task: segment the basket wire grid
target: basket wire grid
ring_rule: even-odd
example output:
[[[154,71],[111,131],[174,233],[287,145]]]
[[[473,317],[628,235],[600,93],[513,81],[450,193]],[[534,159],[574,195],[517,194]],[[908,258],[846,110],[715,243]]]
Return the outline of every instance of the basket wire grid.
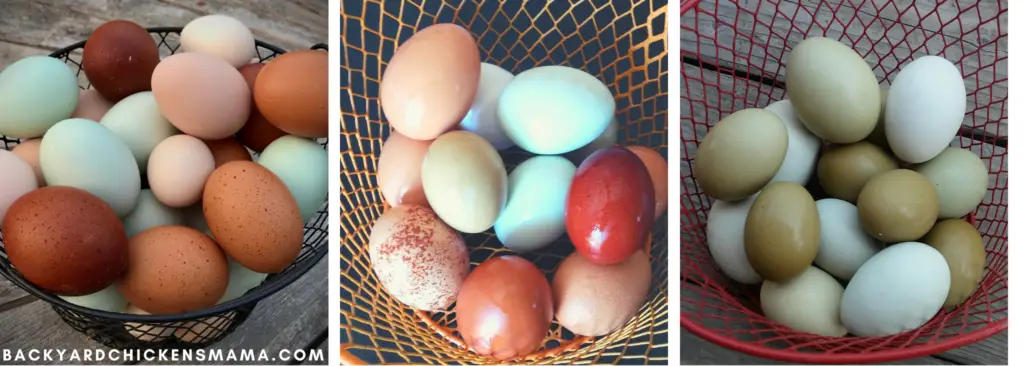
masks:
[[[21,276],[9,261],[3,249],[2,232],[0,232],[0,274],[29,293],[48,302],[67,324],[98,342],[114,349],[191,349],[204,348],[222,339],[246,320],[260,300],[273,294],[298,279],[323,258],[327,252],[327,202],[318,211],[318,215],[304,225],[304,239],[300,253],[293,263],[280,272],[270,275],[259,285],[238,298],[204,310],[172,315],[138,315],[106,312],[71,304],[34,286]],[[50,56],[64,61],[77,75],[80,89],[92,88],[81,66],[81,55],[85,40],[54,52]],[[148,29],[157,45],[162,59],[179,51],[180,27],[161,27]],[[255,46],[258,60],[264,63],[287,51],[273,45],[257,40]],[[6,151],[14,148],[21,140],[0,135],[0,141]],[[317,44],[313,49],[327,49],[327,45]],[[326,149],[327,139],[321,139],[317,141]],[[144,178],[142,188],[148,188]]]
[[[985,2],[950,1],[924,2],[896,1],[772,1],[684,2],[681,15],[682,75],[681,131],[682,153],[682,282],[682,326],[687,330],[718,345],[761,357],[804,363],[859,363],[891,361],[934,354],[982,340],[1007,329],[1007,197],[1006,126],[1007,6],[1005,0]],[[961,70],[967,89],[967,112],[960,132],[950,145],[970,149],[990,168],[988,193],[971,218],[982,233],[987,252],[986,272],[976,293],[953,311],[944,310],[919,329],[888,337],[822,337],[794,331],[767,319],[759,312],[759,287],[740,285],[726,278],[715,266],[706,244],[705,224],[712,201],[695,184],[692,167],[698,143],[717,120],[741,108],[762,107],[785,97],[785,63],[792,48],[804,38],[825,35],[854,48],[869,64],[885,89],[902,66],[923,55],[939,55],[952,61]]]
[[[376,279],[365,247],[374,221],[387,207],[376,183],[376,160],[390,131],[377,96],[381,75],[398,46],[418,30],[435,23],[450,22],[466,27],[478,42],[482,61],[495,64],[515,73],[540,65],[566,65],[584,70],[604,81],[616,96],[619,145],[642,145],[654,148],[666,157],[667,85],[666,1],[662,0],[606,3],[602,1],[552,2],[501,2],[476,0],[461,2],[421,1],[346,1],[342,3],[341,105],[343,122],[341,152],[341,273],[340,296],[342,361],[348,363],[486,363],[493,362],[466,349],[456,329],[453,307],[444,312],[426,313],[412,310],[391,297]],[[520,361],[552,363],[641,363],[666,362],[668,321],[666,219],[657,220],[652,231],[653,283],[646,303],[623,329],[595,340],[575,336],[555,323],[550,329],[541,350]],[[574,249],[566,235],[545,249],[520,255],[536,264],[550,280],[557,265]],[[465,235],[473,268],[488,258],[508,254],[490,229],[486,233]],[[517,148],[500,152],[508,172],[531,155]]]

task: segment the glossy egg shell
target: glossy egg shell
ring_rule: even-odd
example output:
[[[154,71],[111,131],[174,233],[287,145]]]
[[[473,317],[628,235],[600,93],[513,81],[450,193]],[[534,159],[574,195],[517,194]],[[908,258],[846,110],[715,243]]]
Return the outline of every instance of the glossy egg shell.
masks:
[[[160,61],[157,45],[146,29],[133,22],[124,20],[112,20],[98,27],[90,34],[82,53],[82,67],[93,88],[97,90],[106,100],[115,103],[128,96],[138,92],[151,90],[151,79],[155,69]]]
[[[271,124],[285,132],[297,136],[311,138],[328,137],[328,75],[329,65],[327,52],[318,50],[303,50],[285,53],[268,62],[264,68],[259,72],[253,87],[253,98],[260,112]]]
[[[751,267],[766,281],[783,282],[801,274],[810,266],[817,255],[821,239],[820,220],[814,199],[804,187],[792,182],[777,182],[767,186],[755,199],[747,215],[743,230],[745,251]]]
[[[381,152],[377,160],[377,181],[382,195],[389,205],[396,206],[411,204],[430,207],[424,192],[421,171],[423,160],[433,140],[416,140],[407,137],[393,130],[381,148]]]

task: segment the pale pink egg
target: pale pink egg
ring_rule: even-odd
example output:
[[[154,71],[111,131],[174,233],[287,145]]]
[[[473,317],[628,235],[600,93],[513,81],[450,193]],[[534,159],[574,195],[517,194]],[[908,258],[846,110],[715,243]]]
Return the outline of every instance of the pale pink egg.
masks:
[[[11,205],[20,197],[38,188],[35,175],[31,166],[12,152],[5,150],[0,150],[0,172],[3,172],[3,179],[0,179],[0,221],[2,221]]]

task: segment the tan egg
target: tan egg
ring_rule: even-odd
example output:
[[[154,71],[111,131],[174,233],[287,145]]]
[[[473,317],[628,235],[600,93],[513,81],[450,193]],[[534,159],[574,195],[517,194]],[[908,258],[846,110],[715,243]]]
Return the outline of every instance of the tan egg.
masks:
[[[891,153],[891,148],[888,142],[885,132],[885,109],[888,93],[888,89],[880,89],[881,107],[877,123],[874,129],[866,139],[866,141],[870,142],[883,149],[887,153]]]
[[[398,206],[407,204],[429,206],[423,188],[421,174],[422,162],[433,140],[413,140],[396,131],[392,131],[390,135],[383,145],[377,164],[377,182],[384,199],[392,206]]]
[[[488,229],[493,225],[506,203],[508,186],[506,171],[501,157],[487,140],[473,133],[464,131],[454,131],[442,135],[430,145],[422,165],[422,178],[425,195],[438,216],[450,226],[464,233],[479,233]]]
[[[170,123],[183,132],[201,139],[215,140],[231,136],[240,130],[248,119],[252,100],[252,95],[245,80],[239,71],[222,59],[203,53],[188,52],[171,55],[159,63],[152,74],[152,90],[160,111]]]
[[[820,184],[826,193],[831,196],[855,204],[859,194],[865,184],[872,178],[882,173],[893,170],[898,168],[896,161],[881,148],[868,142],[859,142],[847,145],[833,145],[826,148],[819,159],[817,167],[817,173]]]
[[[96,89],[86,89],[80,91],[77,105],[70,118],[82,118],[98,122],[111,108],[114,104],[105,99]]]
[[[667,208],[668,204],[668,169],[666,160],[660,153],[650,148],[642,146],[630,146],[626,148],[631,151],[639,157],[643,162],[651,178],[654,185],[655,199],[655,209],[654,220],[660,218]]]
[[[650,262],[646,253],[642,250],[634,252],[626,261],[611,265],[602,265],[594,263],[578,252],[573,252],[559,265],[552,281],[552,290],[554,295],[555,317],[561,325],[577,335],[590,336],[602,336],[613,332],[624,326],[638,311],[644,303],[651,284],[652,275]]]
[[[15,146],[11,151],[13,153],[29,164],[32,168],[36,178],[38,187],[44,187],[46,184],[39,161],[39,151],[42,140],[41,138],[37,138],[24,141]]]
[[[218,167],[230,161],[252,161],[252,156],[246,148],[238,141],[232,137],[218,140],[202,140],[206,145],[212,154],[214,159],[214,166]]]
[[[200,201],[206,181],[215,168],[215,162],[213,154],[204,142],[197,138],[187,135],[175,135],[161,141],[153,150],[147,164],[147,176],[151,191],[161,203],[174,208],[181,208],[189,206]]]
[[[126,322],[123,327],[134,337],[145,342],[159,342],[172,337],[175,329],[167,327],[154,325],[144,325],[140,323],[130,322]],[[130,303],[123,312],[127,314],[138,315],[151,315],[151,314]]]
[[[726,117],[713,126],[698,146],[693,167],[693,176],[700,188],[708,195],[716,199],[731,201],[741,200],[761,190],[772,178],[782,166],[788,147],[788,133],[785,125],[777,115],[764,109],[751,108],[738,111]]]
[[[744,229],[744,248],[751,267],[766,281],[781,282],[794,278],[810,267],[818,252],[820,243],[820,219],[814,199],[804,187],[796,183],[788,182],[778,182],[768,185],[754,200],[746,219]]]
[[[975,293],[984,274],[986,262],[986,253],[982,237],[976,228],[968,222],[958,219],[946,219],[935,224],[933,228],[920,241],[935,248],[943,255],[949,267],[951,276],[950,289],[943,306],[948,308],[957,307]]]
[[[910,170],[898,169],[883,173],[871,179],[863,188],[856,203],[862,228],[875,239],[888,243],[915,241],[925,235],[935,223],[939,212],[939,200],[936,190],[925,176]]]

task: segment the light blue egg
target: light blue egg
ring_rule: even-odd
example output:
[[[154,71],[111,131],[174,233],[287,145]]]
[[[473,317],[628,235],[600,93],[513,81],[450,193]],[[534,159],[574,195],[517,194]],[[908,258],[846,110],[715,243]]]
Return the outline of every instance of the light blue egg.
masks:
[[[169,207],[160,202],[149,189],[142,189],[137,200],[136,207],[123,219],[123,223],[128,239],[132,238],[137,234],[154,227],[166,225],[183,225],[185,221],[183,213],[178,209]]]
[[[257,159],[257,163],[271,171],[286,185],[297,202],[304,222],[308,221],[315,216],[326,200],[328,187],[328,167],[327,154],[321,145],[312,140],[289,135],[277,139],[264,150]]]
[[[76,305],[92,309],[110,312],[121,312],[128,304],[127,300],[121,295],[114,284],[111,285],[97,292],[91,294],[80,296],[60,296],[63,300]]]
[[[77,78],[67,65],[61,60],[45,56],[32,56],[20,60],[10,65],[0,73],[0,128],[0,135],[19,138],[32,138],[42,136],[46,131],[57,123],[70,117],[78,102],[79,91]]]
[[[240,297],[253,288],[261,284],[268,276],[268,274],[253,271],[243,266],[230,258],[227,259],[229,267],[229,279],[227,288],[221,298],[216,304],[219,304],[233,300]]]
[[[145,91],[133,94],[116,103],[102,118],[99,122],[127,145],[131,151],[141,172],[146,172],[150,155],[157,145],[165,139],[180,132],[165,118],[158,108],[153,92]]]
[[[507,203],[494,225],[494,230],[498,238],[505,247],[518,252],[526,252],[540,249],[548,245],[566,232],[565,223],[566,200],[576,167],[563,156],[534,156],[516,167],[509,176],[509,187]]]

